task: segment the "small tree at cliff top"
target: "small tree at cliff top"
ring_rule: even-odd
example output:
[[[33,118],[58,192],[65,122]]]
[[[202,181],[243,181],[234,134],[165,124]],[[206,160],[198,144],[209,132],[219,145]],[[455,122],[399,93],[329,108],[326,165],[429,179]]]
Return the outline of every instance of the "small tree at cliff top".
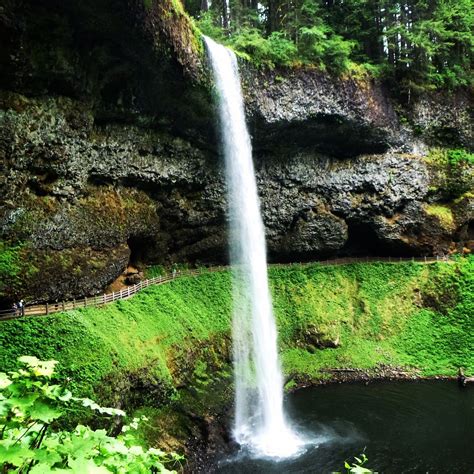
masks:
[[[27,367],[8,374],[0,373],[0,472],[43,474],[51,473],[103,474],[112,473],[148,473],[152,472],[171,473],[166,467],[173,463],[178,463],[182,458],[174,454],[167,454],[157,449],[144,450],[139,444],[134,433],[140,420],[135,419],[128,425],[122,426],[122,433],[116,437],[111,436],[104,430],[93,430],[87,426],[79,425],[72,431],[66,431],[56,428],[57,422],[66,412],[71,405],[79,403],[103,416],[125,417],[125,412],[117,409],[100,407],[93,400],[73,397],[72,393],[63,386],[50,383],[57,361],[41,361],[34,357],[25,356],[18,359]]]

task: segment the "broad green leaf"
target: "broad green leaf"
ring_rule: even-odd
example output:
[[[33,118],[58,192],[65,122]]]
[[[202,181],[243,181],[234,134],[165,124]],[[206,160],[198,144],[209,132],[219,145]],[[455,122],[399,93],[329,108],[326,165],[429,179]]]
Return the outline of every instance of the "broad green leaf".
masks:
[[[45,361],[41,361],[35,357],[29,356],[21,356],[18,360],[26,364],[30,367],[32,373],[36,376],[40,376],[51,377],[54,372],[54,368],[58,361],[53,360]]]
[[[72,393],[68,390],[64,390],[60,396],[58,396],[58,399],[63,402],[66,402],[72,399]]]
[[[76,398],[75,400],[81,401],[83,405],[83,406],[91,408],[91,409],[99,412],[99,413],[118,416],[126,416],[126,412],[122,410],[113,408],[103,407],[102,407],[92,400],[88,399],[89,398],[78,399]]]
[[[58,418],[62,415],[61,411],[56,409],[41,401],[37,401],[29,410],[29,414],[32,419],[41,421],[45,423],[49,423]]]
[[[155,468],[160,472],[167,473],[162,462],[164,458],[179,460],[176,455],[167,455],[162,451],[154,449],[145,452],[132,432],[116,437],[108,436],[106,430],[93,430],[86,426],[78,425],[74,431],[53,431],[54,428],[48,427],[40,447],[30,451],[29,447],[44,427],[63,415],[60,405],[72,400],[79,401],[85,406],[102,414],[124,416],[125,412],[114,408],[102,407],[92,400],[73,397],[70,391],[59,385],[50,385],[36,377],[51,377],[56,361],[41,361],[34,357],[25,356],[20,360],[29,366],[29,370],[20,369],[7,377],[4,373],[0,373],[0,386],[6,390],[0,394],[0,426],[3,438],[0,442],[0,463],[15,467],[28,465],[32,460],[36,464],[28,471],[34,474],[44,474],[49,473],[104,474],[111,472],[117,474],[147,474]],[[137,428],[140,418],[134,418],[131,424]]]
[[[18,358],[19,361],[24,363],[30,366],[30,367],[34,367],[39,363],[39,359],[33,356],[22,356]]]
[[[109,474],[111,471],[101,466],[97,466],[93,460],[89,459],[85,459],[81,458],[82,459],[75,459],[68,461],[68,465],[71,469],[74,474]]]
[[[130,454],[137,456],[144,454],[143,448],[140,446],[131,446],[129,449]]]
[[[372,472],[372,471],[361,466],[355,466],[351,468],[350,472],[354,474],[371,474]]]
[[[56,463],[60,463],[62,461],[62,457],[56,452],[43,446],[43,447],[39,449],[35,449],[34,454],[34,459],[40,463],[50,466],[54,466]]]
[[[2,390],[12,384],[12,382],[6,373],[0,372],[0,390]]]
[[[54,372],[54,368],[57,363],[57,361],[52,360],[44,362],[41,362],[37,367],[33,368],[33,373],[37,376],[41,376],[50,377],[52,376]]]
[[[11,464],[19,468],[24,462],[32,459],[33,455],[33,451],[24,446],[20,445],[20,444],[9,446],[8,447],[0,443],[0,461],[2,464],[5,463]]]

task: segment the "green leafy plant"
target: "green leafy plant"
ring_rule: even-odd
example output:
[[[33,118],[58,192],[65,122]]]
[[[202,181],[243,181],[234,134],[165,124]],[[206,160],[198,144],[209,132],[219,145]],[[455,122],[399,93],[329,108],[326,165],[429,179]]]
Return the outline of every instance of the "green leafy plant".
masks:
[[[323,69],[327,68],[337,73],[341,73],[349,69],[350,63],[349,59],[354,42],[345,40],[342,36],[334,34],[331,29],[326,25],[317,25],[309,27],[304,27],[300,29],[300,38],[299,51],[301,55],[308,62],[319,65]]]
[[[359,457],[355,456],[352,462],[345,461],[344,465],[346,473],[357,474],[369,474],[373,471],[363,466],[367,463],[368,459],[366,455],[363,452]]]
[[[145,417],[133,419],[129,425],[123,425],[121,434],[115,437],[103,429],[94,430],[86,426],[78,425],[72,432],[59,429],[58,420],[66,414],[72,404],[80,404],[101,415],[123,418],[126,414],[122,410],[102,407],[90,399],[74,397],[65,386],[50,383],[57,362],[53,360],[42,361],[30,356],[22,356],[18,360],[27,367],[8,373],[0,373],[0,467],[3,472],[40,474],[53,473],[101,474],[110,473],[146,473],[153,472],[168,473],[167,465],[179,462],[182,458],[175,454],[167,454],[160,450],[152,448],[145,450],[138,442],[134,433],[140,421],[146,421]]]
[[[452,200],[472,190],[474,185],[474,154],[470,153],[464,149],[453,149],[433,148],[426,157],[426,161],[434,171],[436,188],[444,193],[444,200]]]
[[[145,271],[145,277],[148,278],[152,278],[165,275],[170,272],[162,265],[153,265],[148,267],[147,267]]]
[[[474,165],[474,154],[470,153],[463,149],[452,149],[447,152],[448,161],[451,166],[462,165]]]
[[[0,241],[0,294],[1,294],[7,291],[9,287],[17,286],[21,281],[20,276],[22,269],[21,252],[23,247],[21,244],[13,245],[3,241]]]

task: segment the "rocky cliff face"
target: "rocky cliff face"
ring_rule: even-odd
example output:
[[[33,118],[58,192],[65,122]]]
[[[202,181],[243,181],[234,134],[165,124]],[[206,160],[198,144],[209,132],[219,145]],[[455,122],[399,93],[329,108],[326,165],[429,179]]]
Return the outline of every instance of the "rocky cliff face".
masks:
[[[0,237],[9,266],[0,289],[4,302],[22,296],[31,301],[79,296],[100,291],[123,271],[128,262],[166,263],[187,261],[217,263],[227,260],[225,186],[214,125],[212,98],[201,49],[183,13],[171,2],[134,2],[86,1],[70,6],[56,0],[7,2],[0,12],[0,37],[2,41],[0,89],[0,157],[4,171],[1,178]],[[270,257],[274,260],[316,259],[336,255],[431,255],[463,248],[472,237],[472,168],[455,169],[427,154],[430,145],[471,146],[469,114],[470,97],[465,93],[425,97],[402,109],[391,100],[385,88],[366,79],[332,78],[315,71],[287,71],[259,72],[243,64],[242,73]]]

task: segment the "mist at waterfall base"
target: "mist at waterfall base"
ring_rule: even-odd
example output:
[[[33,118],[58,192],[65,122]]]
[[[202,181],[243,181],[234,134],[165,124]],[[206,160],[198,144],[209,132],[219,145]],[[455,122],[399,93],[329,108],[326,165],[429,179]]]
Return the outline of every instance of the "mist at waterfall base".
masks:
[[[293,431],[285,417],[283,406],[283,381],[277,352],[277,332],[273,314],[268,282],[265,237],[257,190],[250,137],[247,129],[237,61],[233,52],[209,38],[205,38],[208,53],[218,93],[219,114],[222,144],[225,163],[230,225],[230,254],[233,273],[233,345],[235,392],[235,423],[233,433],[236,442],[257,456],[285,458],[296,455],[304,444]]]

